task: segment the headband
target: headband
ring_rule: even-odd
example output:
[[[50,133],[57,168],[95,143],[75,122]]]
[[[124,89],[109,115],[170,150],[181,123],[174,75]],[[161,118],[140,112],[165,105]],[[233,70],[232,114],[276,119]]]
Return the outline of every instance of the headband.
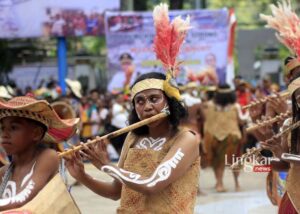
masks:
[[[299,87],[300,89],[300,77],[298,77],[298,78],[292,81],[288,86],[288,90],[291,96]]]
[[[298,58],[295,58],[291,60],[285,65],[285,69],[284,71],[285,75],[289,75],[292,70],[299,66],[300,66],[300,62]]]
[[[136,95],[137,94],[145,90],[152,89],[158,89],[164,91],[164,87],[163,86],[164,80],[160,79],[156,79],[152,78],[150,79],[146,79],[139,82],[134,85],[131,90],[131,97],[132,101],[133,99]]]

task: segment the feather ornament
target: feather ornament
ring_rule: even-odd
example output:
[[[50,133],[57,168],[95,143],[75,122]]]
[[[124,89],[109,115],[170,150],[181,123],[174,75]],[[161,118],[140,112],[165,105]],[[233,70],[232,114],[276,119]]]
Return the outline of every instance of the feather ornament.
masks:
[[[295,54],[299,59],[300,55],[300,20],[296,13],[292,10],[291,4],[290,0],[283,0],[282,3],[278,2],[277,6],[272,4],[270,7],[272,12],[272,15],[268,15],[260,14],[260,18],[266,21],[267,23],[266,27],[271,28],[272,28],[277,31],[276,35],[277,39],[289,49],[291,53]]]
[[[187,32],[190,28],[190,19],[188,16],[185,21],[179,16],[175,18],[170,24],[170,21],[168,11],[168,5],[163,3],[155,7],[153,13],[154,24],[156,33],[154,40],[154,50],[157,57],[162,63],[167,72],[171,72],[171,76],[174,77],[175,73],[180,63],[176,59],[179,53],[180,48],[184,41]]]

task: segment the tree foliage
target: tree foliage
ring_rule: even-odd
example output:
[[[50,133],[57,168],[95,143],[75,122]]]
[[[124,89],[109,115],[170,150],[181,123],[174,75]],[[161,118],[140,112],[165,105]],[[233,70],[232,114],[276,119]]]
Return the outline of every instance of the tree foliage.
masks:
[[[262,27],[266,24],[261,19],[260,21],[259,15],[260,13],[269,14],[271,13],[269,5],[271,4],[275,4],[279,1],[275,0],[258,0],[260,1],[246,0],[207,0],[207,2],[208,8],[213,9],[226,7],[229,8],[234,8],[237,17],[238,25],[239,28],[253,28]]]

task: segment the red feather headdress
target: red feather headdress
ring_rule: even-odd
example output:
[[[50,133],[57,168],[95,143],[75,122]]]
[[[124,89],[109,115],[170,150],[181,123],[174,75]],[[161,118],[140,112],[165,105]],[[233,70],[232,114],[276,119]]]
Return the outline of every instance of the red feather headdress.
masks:
[[[297,58],[287,65],[287,72],[289,72],[296,67],[300,65],[300,20],[296,13],[292,9],[291,4],[289,0],[283,0],[282,3],[278,2],[277,6],[272,4],[270,7],[273,15],[268,15],[260,14],[261,19],[265,20],[267,23],[266,27],[272,28],[277,31],[276,35],[277,39],[289,49],[292,54],[297,56]]]
[[[154,50],[158,59],[161,61],[166,71],[166,80],[150,79],[146,79],[141,81],[134,85],[131,91],[132,99],[134,98],[136,94],[144,90],[149,89],[156,89],[163,90],[168,97],[176,99],[177,101],[181,101],[180,93],[175,80],[175,74],[177,70],[180,63],[176,59],[178,55],[181,45],[182,45],[188,29],[190,29],[190,22],[188,16],[185,21],[179,16],[177,17],[170,23],[168,12],[168,8],[167,4],[162,3],[154,8],[153,14],[154,22],[156,33],[154,40]]]
[[[155,7],[153,13],[154,24],[156,33],[154,40],[154,50],[158,59],[162,62],[163,65],[166,70],[172,70],[172,76],[175,77],[173,72],[177,69],[179,64],[176,60],[178,54],[181,46],[184,40],[188,29],[190,29],[190,20],[189,15],[184,21],[179,15],[170,23],[168,12],[168,5],[163,3]]]

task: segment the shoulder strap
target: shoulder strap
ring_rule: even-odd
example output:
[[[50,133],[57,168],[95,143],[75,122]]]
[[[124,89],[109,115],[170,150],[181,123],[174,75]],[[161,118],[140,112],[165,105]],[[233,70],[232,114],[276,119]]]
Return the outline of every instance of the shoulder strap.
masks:
[[[3,194],[6,186],[8,182],[11,177],[13,170],[14,167],[12,163],[10,163],[6,171],[5,170],[5,174],[4,174],[2,182],[0,186],[0,196],[1,198]]]
[[[124,162],[126,158],[128,151],[135,141],[135,140],[137,137],[134,133],[130,132],[129,132],[125,140],[121,153],[120,158],[118,163],[118,167],[123,168]]]

